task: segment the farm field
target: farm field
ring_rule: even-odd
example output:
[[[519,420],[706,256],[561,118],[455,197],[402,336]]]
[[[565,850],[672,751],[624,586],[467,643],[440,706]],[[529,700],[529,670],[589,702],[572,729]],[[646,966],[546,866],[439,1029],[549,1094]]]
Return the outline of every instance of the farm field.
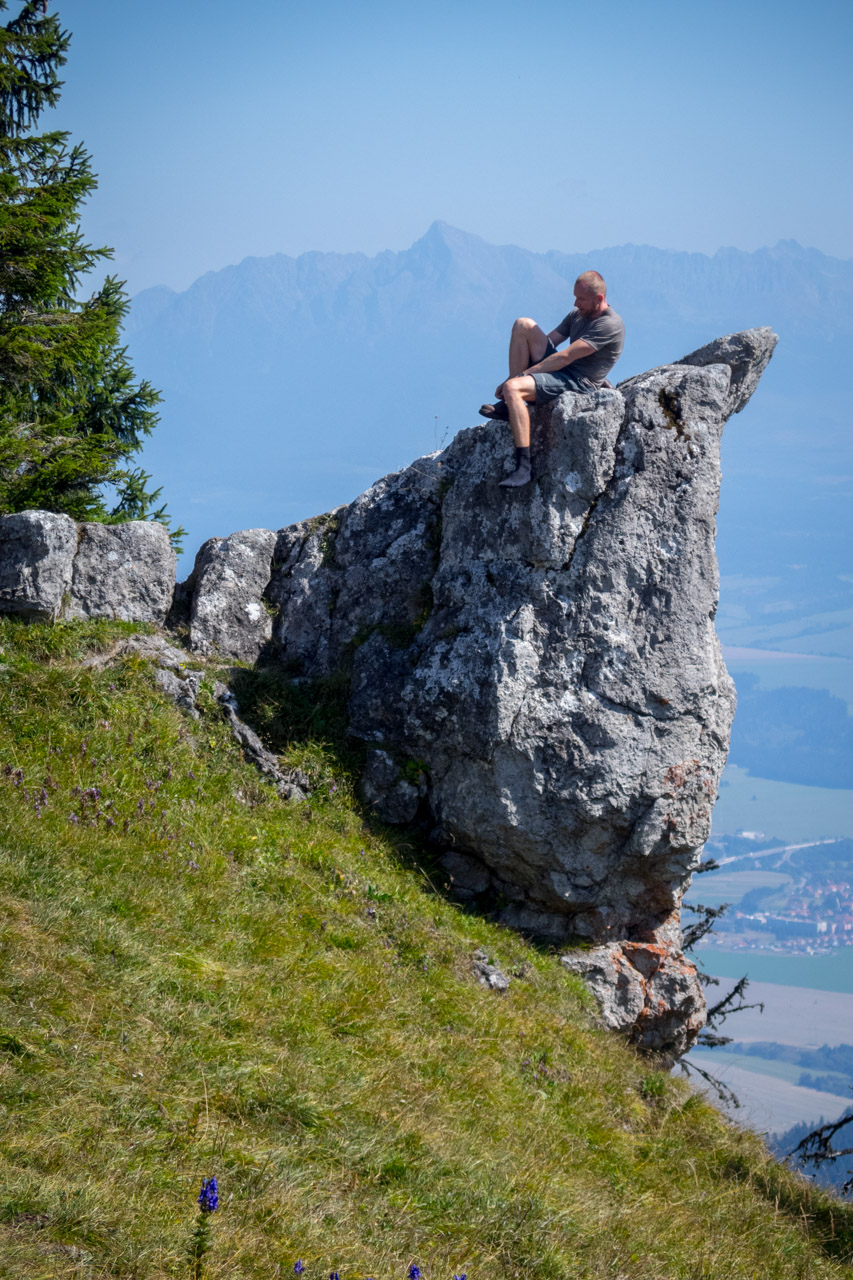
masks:
[[[808,786],[769,780],[752,775],[746,770],[735,765],[728,765],[725,770],[713,816],[713,831],[715,835],[733,834],[739,830],[760,830],[783,835],[789,841],[810,840],[825,837],[848,837],[853,835],[853,790]]]
[[[761,1133],[782,1133],[801,1121],[816,1125],[823,1119],[835,1119],[851,1102],[851,1096],[836,1095],[802,1087],[780,1078],[749,1069],[721,1054],[694,1051],[689,1058],[718,1078],[734,1091],[741,1105],[737,1108],[723,1106],[712,1091],[706,1090],[706,1095],[726,1112],[732,1119]]]

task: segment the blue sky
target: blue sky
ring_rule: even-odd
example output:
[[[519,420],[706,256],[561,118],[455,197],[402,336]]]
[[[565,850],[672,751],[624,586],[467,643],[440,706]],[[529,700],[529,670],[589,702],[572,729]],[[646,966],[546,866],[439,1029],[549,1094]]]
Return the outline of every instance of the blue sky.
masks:
[[[595,7],[571,3],[522,7],[507,0],[317,0],[314,4],[259,0],[240,6],[220,0],[155,0],[121,5],[113,0],[62,0],[53,7],[74,35],[62,101],[50,122],[88,145],[101,183],[84,216],[89,239],[114,246],[116,269],[132,292],[160,282],[182,289],[203,273],[252,255],[328,250],[375,252],[409,246],[437,217],[498,243],[576,251],[629,242],[708,252],[727,244],[750,250],[788,237],[841,257],[852,257],[849,54],[853,32],[853,5],[818,0],[806,7],[786,0],[722,0],[711,6],[688,2],[617,0]]]

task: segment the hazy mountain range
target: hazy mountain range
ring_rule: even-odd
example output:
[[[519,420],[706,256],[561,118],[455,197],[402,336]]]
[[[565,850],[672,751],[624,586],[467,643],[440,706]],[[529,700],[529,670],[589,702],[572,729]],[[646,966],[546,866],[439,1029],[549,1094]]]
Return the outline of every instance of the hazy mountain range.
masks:
[[[719,536],[723,590],[718,625],[728,644],[853,659],[853,569],[850,562],[853,460],[846,372],[853,336],[853,265],[789,241],[751,253],[723,248],[711,257],[630,245],[577,254],[530,252],[514,246],[499,246],[437,222],[410,249],[376,255],[319,253],[251,259],[204,275],[182,294],[160,286],[135,297],[126,333],[136,370],[164,392],[163,420],[144,455],[177,518],[188,527],[190,556],[206,537],[256,525],[275,528],[349,500],[379,477],[479,421],[477,409],[505,373],[507,331],[515,315],[531,314],[548,330],[571,308],[573,281],[581,270],[595,266],[608,280],[610,302],[626,321],[627,343],[613,381],[676,358],[722,333],[769,323],[781,336],[776,354],[750,406],[727,425]],[[832,772],[836,787],[845,771],[836,758]]]

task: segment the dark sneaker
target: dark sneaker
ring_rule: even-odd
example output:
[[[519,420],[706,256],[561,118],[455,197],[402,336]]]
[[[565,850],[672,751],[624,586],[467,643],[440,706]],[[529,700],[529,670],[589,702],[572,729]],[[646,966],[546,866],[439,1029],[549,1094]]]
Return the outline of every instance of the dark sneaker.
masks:
[[[525,485],[531,481],[532,477],[531,469],[529,464],[521,463],[512,474],[500,482],[500,487],[520,487]]]
[[[479,414],[484,417],[492,420],[509,421],[508,407],[504,401],[499,401],[493,404],[483,404],[479,410]]]

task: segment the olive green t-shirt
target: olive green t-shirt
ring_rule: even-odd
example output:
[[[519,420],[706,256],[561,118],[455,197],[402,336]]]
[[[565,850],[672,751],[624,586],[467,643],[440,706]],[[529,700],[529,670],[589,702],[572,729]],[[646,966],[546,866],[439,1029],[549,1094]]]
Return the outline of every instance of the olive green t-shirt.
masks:
[[[582,340],[595,348],[594,352],[573,362],[568,367],[571,371],[583,377],[597,387],[602,385],[621,354],[624,344],[625,329],[621,317],[608,307],[600,316],[585,317],[575,308],[557,325],[557,331],[572,342]]]

